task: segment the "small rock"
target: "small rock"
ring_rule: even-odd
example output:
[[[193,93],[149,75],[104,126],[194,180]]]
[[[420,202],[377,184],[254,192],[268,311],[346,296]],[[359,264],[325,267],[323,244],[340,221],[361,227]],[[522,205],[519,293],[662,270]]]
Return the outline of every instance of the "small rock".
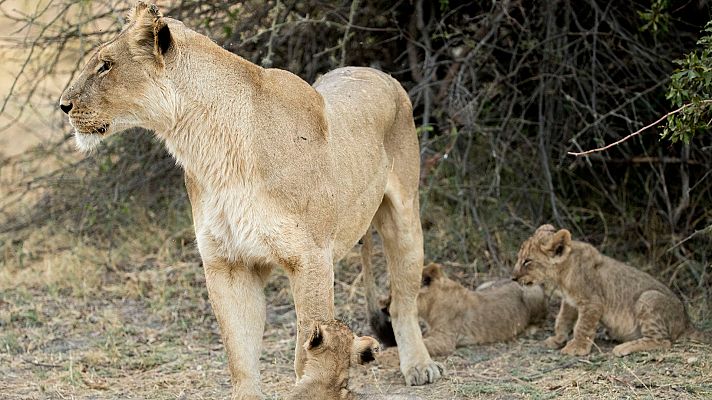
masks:
[[[699,360],[698,357],[694,356],[690,357],[689,356],[686,360],[687,364],[696,364],[698,361]]]

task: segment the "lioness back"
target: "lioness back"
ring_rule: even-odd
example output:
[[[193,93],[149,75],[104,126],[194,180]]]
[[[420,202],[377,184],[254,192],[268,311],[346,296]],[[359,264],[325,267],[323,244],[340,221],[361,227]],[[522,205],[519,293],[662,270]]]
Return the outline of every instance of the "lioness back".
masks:
[[[370,126],[365,127],[367,131],[356,132],[338,130],[341,124],[335,120],[329,121],[338,125],[332,127],[337,135],[361,137],[376,134],[381,142],[385,133],[389,132],[395,118],[397,110],[403,100],[409,101],[400,85],[388,75],[375,69],[363,67],[346,67],[333,70],[320,77],[313,86],[322,96],[327,109],[327,118],[350,119],[352,123],[345,122],[344,126],[357,126],[365,122]]]

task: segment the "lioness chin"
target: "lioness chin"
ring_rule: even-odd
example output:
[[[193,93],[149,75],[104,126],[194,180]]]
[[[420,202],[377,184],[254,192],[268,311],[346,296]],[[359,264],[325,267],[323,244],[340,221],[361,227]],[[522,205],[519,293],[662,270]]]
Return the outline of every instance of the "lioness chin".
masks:
[[[137,126],[152,130],[185,170],[185,182],[192,209],[197,245],[202,258],[208,294],[221,330],[233,386],[233,398],[261,398],[259,365],[266,301],[263,288],[274,266],[284,268],[289,277],[298,320],[294,370],[298,379],[303,375],[307,321],[334,319],[333,267],[373,224],[382,235],[391,280],[392,314],[399,344],[404,350],[400,356],[400,368],[408,385],[421,385],[439,380],[441,371],[427,353],[417,321],[416,298],[423,258],[423,245],[419,214],[419,149],[410,100],[401,85],[389,75],[371,68],[346,67],[327,73],[312,86],[285,70],[261,68],[226,50],[176,20],[163,17],[156,6],[139,2],[122,32],[91,55],[85,67],[61,96],[60,107],[68,115],[79,147],[88,151],[107,136]]]
[[[556,230],[552,225],[542,225],[522,244],[513,274],[514,279],[524,284],[543,284],[556,288],[562,297],[561,307],[555,323],[555,334],[544,341],[547,347],[556,348],[563,346],[562,353],[572,355],[586,355],[590,352],[599,322],[605,326],[608,336],[623,343],[612,349],[615,356],[624,356],[634,352],[668,348],[680,337],[712,343],[712,333],[699,331],[692,325],[680,300],[664,285],[646,273],[604,255],[590,244],[572,240],[570,232],[566,229]],[[566,343],[569,333],[573,328],[573,338]]]

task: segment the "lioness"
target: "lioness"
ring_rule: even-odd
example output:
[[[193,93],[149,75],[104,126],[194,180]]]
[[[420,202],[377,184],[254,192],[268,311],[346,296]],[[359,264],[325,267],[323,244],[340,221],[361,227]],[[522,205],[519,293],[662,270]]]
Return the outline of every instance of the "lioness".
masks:
[[[573,327],[573,338],[562,348],[561,353],[572,355],[587,355],[590,351],[599,321],[605,326],[610,337],[623,342],[613,349],[613,355],[622,356],[635,352],[671,347],[672,342],[683,337],[712,343],[712,335],[698,330],[691,324],[681,301],[665,286],[646,273],[601,254],[598,250],[589,244],[572,240],[570,232],[565,229],[557,230],[551,225],[542,225],[521,246],[513,275],[514,279],[524,284],[543,283],[558,289],[562,297],[561,307],[555,322],[555,334],[544,341],[547,347],[558,348],[564,345]]]
[[[543,319],[546,314],[546,301],[543,289],[539,286],[524,287],[510,280],[489,282],[478,287],[476,291],[471,291],[445,275],[440,264],[432,263],[423,269],[422,284],[417,300],[419,316],[424,319],[428,326],[424,339],[425,344],[431,356],[442,356],[451,354],[456,347],[492,343],[509,340],[515,337],[531,324]],[[378,311],[384,315],[372,316],[372,320],[387,318],[388,308],[387,304]],[[390,336],[387,332],[381,340],[388,345],[397,345],[389,340]]]
[[[304,373],[288,399],[293,400],[318,400],[357,399],[362,397],[348,389],[350,366],[356,364],[364,364],[374,360],[374,354],[379,351],[379,344],[377,340],[368,336],[362,337],[356,337],[346,324],[336,320],[326,322],[320,321],[313,322],[308,332],[308,336],[304,346],[306,357]]]
[[[383,237],[391,277],[392,315],[398,343],[402,348],[400,368],[410,386],[437,381],[442,373],[427,353],[418,327],[416,301],[423,258],[422,232],[419,217],[419,148],[409,98],[398,82],[386,74],[369,68],[345,67],[323,75],[313,86],[287,71],[259,67],[221,48],[208,38],[185,27],[180,21],[163,17],[156,6],[138,2],[126,27],[116,38],[100,47],[61,97],[60,108],[69,115],[79,149],[92,150],[104,137],[138,125],[154,131],[185,171],[185,182],[192,208],[197,244],[203,263],[209,297],[220,326],[233,385],[233,398],[262,398],[258,363],[266,312],[263,288],[274,266],[283,267],[289,276],[298,322],[295,364],[296,377],[303,376],[306,321],[334,319],[333,267],[373,224]]]

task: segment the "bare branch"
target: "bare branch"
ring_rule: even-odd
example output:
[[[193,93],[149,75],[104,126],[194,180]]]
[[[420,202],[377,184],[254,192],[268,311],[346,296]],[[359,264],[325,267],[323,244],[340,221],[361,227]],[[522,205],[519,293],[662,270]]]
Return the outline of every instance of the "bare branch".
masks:
[[[668,113],[664,115],[657,120],[650,124],[632,133],[617,141],[602,147],[582,152],[567,152],[567,154],[575,156],[582,156],[598,152],[604,151],[610,148],[618,145],[640,134],[654,126],[670,116],[676,114],[693,105],[695,105],[691,103],[683,105],[679,108]],[[698,103],[702,103],[703,104],[712,103],[712,100],[703,100]]]

